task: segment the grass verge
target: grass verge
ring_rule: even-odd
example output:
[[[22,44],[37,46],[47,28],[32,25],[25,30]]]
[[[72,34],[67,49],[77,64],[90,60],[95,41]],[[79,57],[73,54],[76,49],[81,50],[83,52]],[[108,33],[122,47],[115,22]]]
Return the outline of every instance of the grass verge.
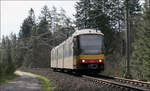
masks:
[[[51,87],[50,84],[50,79],[49,81],[46,77],[39,75],[29,72],[25,72],[31,74],[38,78],[42,80],[42,82],[41,87],[43,91],[51,91],[55,89],[55,87]]]
[[[0,85],[3,85],[1,84],[6,83],[12,80],[17,77],[18,77],[20,76],[16,74],[13,74],[9,75],[5,75],[0,77]]]
[[[38,78],[42,80],[42,86],[41,86],[43,91],[50,91],[55,89],[55,87],[50,87],[50,81],[46,78],[44,76],[36,75]]]

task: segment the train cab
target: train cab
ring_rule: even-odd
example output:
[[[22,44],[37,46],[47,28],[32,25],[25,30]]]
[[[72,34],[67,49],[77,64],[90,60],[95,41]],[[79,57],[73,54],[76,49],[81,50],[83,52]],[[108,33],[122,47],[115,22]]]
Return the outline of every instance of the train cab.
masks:
[[[91,72],[98,73],[104,70],[104,35],[101,31],[93,29],[82,29],[77,31],[70,37],[66,40],[54,48],[52,49],[51,54],[51,68],[55,69],[66,70],[76,71],[84,73],[89,72],[87,73]]]
[[[77,66],[76,64],[77,69],[78,69],[82,71],[94,71],[99,72],[104,70],[104,35],[99,31],[94,30],[96,31],[94,31],[89,29],[88,31],[87,29],[85,33],[85,31],[81,32],[74,37],[73,42],[75,47],[74,48],[74,56],[76,56],[76,58]]]

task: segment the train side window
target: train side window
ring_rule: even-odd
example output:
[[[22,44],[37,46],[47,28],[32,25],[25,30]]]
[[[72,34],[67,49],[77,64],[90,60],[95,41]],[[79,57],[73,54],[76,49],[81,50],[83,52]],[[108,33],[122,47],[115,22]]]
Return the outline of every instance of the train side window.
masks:
[[[58,52],[58,58],[59,60],[62,59],[62,54],[63,56],[62,51],[62,47],[59,47]]]
[[[73,51],[73,55],[78,55],[79,53],[79,44],[78,40],[79,42],[78,37],[79,36],[75,37],[74,36],[73,43],[74,48]]]
[[[52,52],[52,61],[54,61],[54,52]]]
[[[51,61],[53,61],[53,52],[51,52]]]
[[[58,48],[58,59],[60,59],[60,48]]]
[[[68,58],[69,56],[69,51],[70,47],[69,49],[69,43],[67,43],[67,53],[66,54]]]
[[[67,56],[67,44],[65,42],[64,47],[64,58],[68,57]]]
[[[54,51],[52,51],[51,54],[51,61],[52,61],[56,60],[54,58],[55,54],[54,56]]]
[[[73,46],[74,46],[72,41],[71,44],[71,54],[73,57]]]
[[[60,58],[59,54],[60,56],[59,51],[59,47],[58,50],[58,56],[57,56],[59,60]]]
[[[59,47],[58,52],[58,59],[61,59],[61,47]]]
[[[54,51],[53,53],[54,57],[54,61],[56,61],[56,52]]]
[[[69,56],[72,56],[72,42],[70,42],[69,45]]]

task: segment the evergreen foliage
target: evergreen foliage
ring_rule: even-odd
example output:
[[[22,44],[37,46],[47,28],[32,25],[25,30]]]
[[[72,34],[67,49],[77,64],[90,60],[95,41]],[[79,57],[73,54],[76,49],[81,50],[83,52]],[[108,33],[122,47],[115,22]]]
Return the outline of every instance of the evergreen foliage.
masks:
[[[72,22],[70,18],[66,16],[65,10],[61,8],[60,13],[58,13],[56,7],[54,7],[50,10],[46,5],[42,8],[41,13],[41,14],[37,20],[36,19],[34,12],[35,11],[31,8],[29,11],[29,14],[27,18],[25,18],[20,29],[18,38],[15,34],[11,34],[8,38],[8,36],[2,38],[2,42],[0,45],[0,77],[8,74],[12,74],[15,70],[17,68],[23,67],[34,68],[40,67],[44,68],[46,67],[50,67],[50,52],[53,47],[59,44],[66,39],[73,33],[74,29],[72,26],[73,23]]]
[[[109,1],[105,0],[79,0],[81,1],[77,3],[76,8],[77,12],[75,16],[76,16],[76,24],[79,29],[86,28],[93,28],[98,29],[102,31],[102,33],[104,33],[105,40],[105,44],[106,54],[111,54],[114,49],[114,45],[112,43],[114,39],[114,35],[115,33],[110,24],[110,16],[105,13],[105,11],[108,11],[104,9],[107,9],[107,5],[105,4]]]
[[[76,18],[76,27],[77,25],[78,29],[87,28],[93,28],[101,30],[104,34],[105,44],[105,57],[106,61],[110,60],[108,61],[110,62],[106,62],[106,69],[104,70],[108,71],[104,73],[108,74],[106,73],[114,73],[111,75],[117,75],[119,71],[121,72],[123,68],[119,66],[121,65],[120,64],[125,66],[124,62],[121,62],[121,60],[124,60],[125,52],[125,35],[124,31],[126,24],[125,19],[126,21],[125,16],[126,12],[125,11],[126,7],[125,6],[126,2],[121,0],[80,0],[76,5],[76,10],[77,12],[75,16]],[[131,32],[132,33],[130,37],[131,37],[131,42],[133,42],[135,33],[135,26],[134,22],[137,20],[135,18],[139,12],[141,8],[139,2],[139,0],[129,0],[130,20],[131,20],[130,24]],[[111,69],[114,68],[113,70]],[[107,64],[108,63],[108,66]]]
[[[34,22],[30,23],[32,22],[27,22],[28,23],[24,24],[25,22],[23,22],[20,32],[21,35],[27,35],[25,36],[19,36],[20,44],[22,47],[22,49],[18,50],[23,52],[23,54],[21,54],[18,52],[20,55],[23,61],[22,63],[23,67],[29,67],[33,68],[40,67],[44,68],[50,66],[50,51],[53,47],[57,45],[63,41],[68,37],[67,34],[69,35],[74,28],[72,26],[72,21],[70,21],[70,18],[66,16],[65,11],[64,9],[59,10],[62,12],[58,13],[56,7],[53,6],[51,10],[49,10],[48,6],[45,5],[42,9],[38,21],[34,21],[36,20],[35,18],[34,11],[32,8],[29,12],[29,16],[26,18],[29,19]],[[22,27],[26,29],[23,33],[22,31],[23,31]],[[30,28],[27,26],[25,25],[31,25]],[[64,37],[65,36],[67,37]]]
[[[29,16],[24,20],[22,25],[21,28],[19,35],[20,38],[29,38],[31,36],[31,32],[33,27],[35,24],[35,18],[34,11],[31,7],[31,10],[29,12]]]
[[[8,74],[13,74],[13,73],[18,66],[17,62],[20,60],[17,60],[17,58],[14,53],[16,49],[17,41],[16,43],[17,38],[16,40],[16,35],[15,34],[11,34],[10,39],[8,36],[4,37],[3,35],[2,42],[2,43],[0,47],[1,51],[0,49],[0,77],[5,75]]]
[[[138,22],[137,23],[136,33],[135,40],[133,44],[133,49],[134,47],[132,55],[132,63],[133,69],[131,70],[135,72],[132,73],[134,73],[134,77],[141,80],[150,80],[150,26],[149,28],[150,24],[150,9],[147,7],[145,7],[144,14],[142,14]]]
[[[42,8],[40,16],[36,19],[33,8],[29,9],[29,14],[27,18],[25,18],[20,29],[18,38],[15,34],[11,34],[8,38],[8,36],[3,37],[0,46],[0,76],[7,74],[12,74],[16,68],[22,67],[26,67],[33,68],[40,67],[44,68],[50,66],[50,52],[53,47],[59,44],[69,37],[75,30],[73,26],[73,21],[66,15],[66,11],[62,8],[58,14],[57,7],[53,7],[50,9],[46,5]],[[125,49],[125,34],[123,29],[125,29],[125,2],[121,0],[80,0],[75,7],[77,12],[75,16],[77,21],[75,21],[77,29],[92,28],[99,29],[104,33],[105,41],[105,54],[106,65],[105,74],[109,75],[118,76],[123,76],[126,68],[125,63],[125,57],[122,53]],[[131,50],[132,54],[131,68],[134,78],[145,80],[150,80],[150,27],[149,29],[150,23],[150,10],[148,6],[145,7],[142,15],[141,11],[141,7],[139,4],[139,0],[129,0],[130,19],[131,19],[130,25],[131,31],[130,30],[131,43],[133,42]]]

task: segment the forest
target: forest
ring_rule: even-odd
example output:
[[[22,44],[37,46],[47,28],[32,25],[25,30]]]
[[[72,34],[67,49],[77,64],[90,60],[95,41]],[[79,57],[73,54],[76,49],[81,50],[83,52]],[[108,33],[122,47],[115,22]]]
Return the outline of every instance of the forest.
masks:
[[[74,15],[75,21],[66,15],[67,11],[62,8],[59,13],[57,9],[54,5],[51,9],[46,5],[41,9],[41,13],[37,18],[32,7],[29,11],[28,16],[22,22],[18,35],[11,33],[11,35],[2,37],[2,41],[0,44],[0,77],[13,74],[16,69],[21,68],[46,68],[50,67],[50,55],[51,49],[59,44],[68,38],[75,31],[80,29],[91,28],[97,29],[101,31],[104,35],[105,41],[104,40],[105,48],[105,70],[103,74],[111,76],[115,76],[124,77],[126,70],[126,12],[126,0],[80,0],[75,4],[76,14]],[[145,1],[142,5],[140,0],[129,0],[129,4],[128,8],[129,12],[130,35],[130,69],[131,69],[130,73],[134,79],[143,80],[150,80],[150,21],[150,0],[143,0]]]

